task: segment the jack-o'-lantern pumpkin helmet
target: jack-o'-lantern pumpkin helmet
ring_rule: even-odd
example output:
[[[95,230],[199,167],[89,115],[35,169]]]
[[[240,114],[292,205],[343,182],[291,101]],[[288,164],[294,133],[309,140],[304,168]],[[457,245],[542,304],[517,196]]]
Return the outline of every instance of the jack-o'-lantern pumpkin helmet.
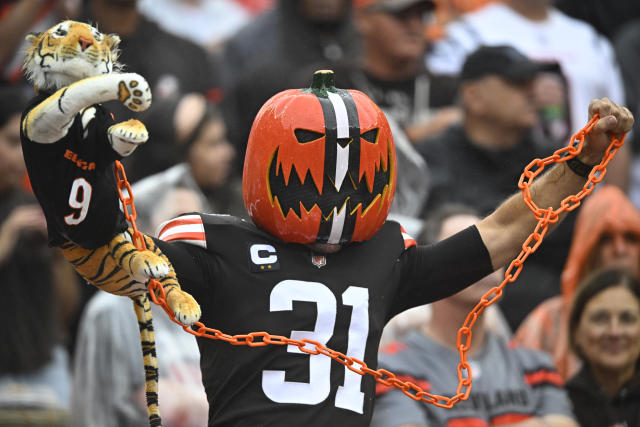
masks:
[[[359,91],[334,88],[334,77],[331,71],[322,70],[315,73],[311,87],[307,89],[294,89],[280,92],[266,102],[256,116],[249,137],[243,172],[243,196],[246,209],[255,224],[285,241],[299,243],[341,243],[363,241],[372,237],[385,222],[395,192],[396,178],[396,160],[394,144],[388,122],[379,107],[368,97]]]

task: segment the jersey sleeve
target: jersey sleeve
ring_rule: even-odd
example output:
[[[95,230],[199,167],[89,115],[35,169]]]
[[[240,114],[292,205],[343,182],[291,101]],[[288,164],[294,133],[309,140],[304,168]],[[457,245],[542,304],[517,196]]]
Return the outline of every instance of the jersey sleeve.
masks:
[[[433,302],[452,295],[472,284],[494,271],[488,251],[482,240],[476,227],[472,226],[446,239],[431,245],[411,247],[402,254],[402,269],[400,285],[391,312],[391,317],[409,308]]]
[[[198,301],[205,301],[213,298],[213,277],[215,277],[215,259],[202,248],[179,239],[165,240],[161,238],[154,238],[154,241],[171,262],[175,270],[179,282],[182,289],[190,294]]]
[[[122,156],[113,149],[109,140],[108,131],[109,127],[115,123],[112,114],[101,105],[97,105],[90,108],[95,108],[94,118],[87,122],[85,117],[87,114],[86,110],[76,119],[82,121],[82,125],[87,135],[93,135],[94,140],[97,141],[100,155],[99,161],[104,164],[109,165],[116,160],[121,160]]]

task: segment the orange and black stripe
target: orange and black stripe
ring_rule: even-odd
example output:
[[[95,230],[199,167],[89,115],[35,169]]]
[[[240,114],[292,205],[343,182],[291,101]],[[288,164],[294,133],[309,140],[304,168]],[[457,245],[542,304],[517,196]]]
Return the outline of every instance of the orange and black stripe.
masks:
[[[552,368],[546,367],[542,367],[537,369],[527,371],[524,375],[524,379],[527,384],[532,387],[543,386],[564,387],[564,380],[556,370]]]

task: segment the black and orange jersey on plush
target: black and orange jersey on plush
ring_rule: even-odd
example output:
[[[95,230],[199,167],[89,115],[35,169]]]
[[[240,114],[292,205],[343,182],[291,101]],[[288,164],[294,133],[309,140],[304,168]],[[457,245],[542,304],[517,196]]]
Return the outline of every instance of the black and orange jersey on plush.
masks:
[[[114,122],[109,112],[100,105],[94,105],[76,114],[66,136],[53,143],[40,143],[29,140],[21,128],[21,138],[24,158],[32,188],[44,212],[47,222],[50,246],[58,246],[69,239],[81,247],[92,249],[107,243],[117,233],[125,230],[127,225],[123,214],[120,210],[113,165],[114,161],[120,159],[120,155],[112,149],[108,139],[107,130]],[[32,109],[52,94],[41,91],[29,104],[22,116],[22,121]]]
[[[321,342],[330,348],[365,361],[369,367],[376,368],[379,342],[384,324],[394,315],[406,309],[452,295],[492,271],[489,255],[474,226],[449,239],[432,246],[419,246],[394,222],[387,222],[370,240],[345,245],[339,252],[325,255],[313,252],[305,245],[284,242],[258,229],[251,223],[226,215],[188,214],[169,221],[160,227],[158,244],[173,264],[182,287],[196,298],[202,309],[201,321],[207,326],[231,335],[260,331],[300,339],[306,338]],[[199,337],[203,378],[210,406],[209,426],[368,426],[372,414],[374,394],[374,378],[361,376],[323,355],[309,356],[295,347],[273,345],[251,348]]]

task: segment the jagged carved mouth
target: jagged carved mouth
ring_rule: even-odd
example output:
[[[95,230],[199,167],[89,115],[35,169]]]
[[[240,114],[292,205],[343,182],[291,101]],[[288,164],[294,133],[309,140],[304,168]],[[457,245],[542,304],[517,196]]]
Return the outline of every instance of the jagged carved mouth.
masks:
[[[282,166],[278,160],[278,149],[276,149],[271,159],[268,172],[268,188],[270,200],[273,205],[278,205],[285,218],[292,210],[297,217],[301,219],[301,208],[308,212],[316,206],[320,208],[324,221],[329,221],[333,214],[335,209],[340,213],[345,206],[349,215],[354,215],[362,205],[362,216],[377,199],[387,197],[391,178],[391,151],[388,152],[386,161],[380,161],[373,175],[373,188],[369,191],[367,181],[367,174],[362,174],[362,180],[348,172],[343,184],[338,191],[326,172],[323,176],[322,194],[308,169],[302,182],[294,164],[291,168],[287,184],[283,173]],[[387,164],[386,171],[381,165]]]

